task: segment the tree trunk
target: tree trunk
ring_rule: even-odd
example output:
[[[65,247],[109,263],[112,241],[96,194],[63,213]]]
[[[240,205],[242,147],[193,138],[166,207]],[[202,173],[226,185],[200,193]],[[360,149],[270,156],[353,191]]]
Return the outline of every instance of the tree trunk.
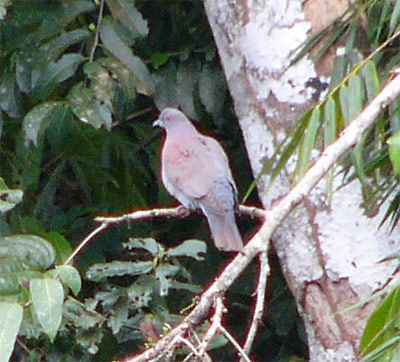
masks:
[[[354,361],[358,353],[358,342],[367,318],[379,300],[376,298],[360,307],[345,311],[349,307],[368,298],[391,280],[398,264],[397,260],[378,262],[397,245],[396,233],[390,234],[387,226],[377,229],[382,216],[378,215],[371,219],[365,216],[361,207],[362,197],[360,185],[357,180],[334,192],[331,205],[326,202],[325,188],[323,180],[308,198],[298,207],[274,235],[273,244],[278,254],[284,275],[295,298],[307,332],[310,356],[310,361]],[[277,146],[294,123],[311,104],[317,90],[305,87],[309,80],[329,73],[332,62],[332,54],[316,65],[307,57],[289,67],[291,53],[306,39],[310,31],[315,31],[331,20],[328,16],[336,16],[346,9],[347,2],[334,0],[317,1],[283,0],[255,1],[204,0],[206,11],[213,32],[245,142],[254,175],[258,175],[268,157],[272,155]],[[258,184],[258,194],[265,208],[288,192],[291,186],[289,171],[282,176],[268,189],[269,176],[263,176]]]

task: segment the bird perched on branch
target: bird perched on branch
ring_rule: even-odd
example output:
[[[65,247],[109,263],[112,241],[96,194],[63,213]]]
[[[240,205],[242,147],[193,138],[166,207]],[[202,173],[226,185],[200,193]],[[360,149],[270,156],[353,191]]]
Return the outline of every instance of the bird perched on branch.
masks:
[[[161,113],[159,117],[152,125],[166,129],[166,137],[161,154],[162,174],[162,180],[168,192],[182,203],[186,208],[193,209],[200,208],[207,218],[216,247],[225,251],[240,251],[243,247],[243,243],[235,221],[235,210],[237,206],[237,190],[230,169],[227,157],[222,147],[215,139],[205,136],[198,132],[186,116],[178,110],[171,108],[166,108]]]

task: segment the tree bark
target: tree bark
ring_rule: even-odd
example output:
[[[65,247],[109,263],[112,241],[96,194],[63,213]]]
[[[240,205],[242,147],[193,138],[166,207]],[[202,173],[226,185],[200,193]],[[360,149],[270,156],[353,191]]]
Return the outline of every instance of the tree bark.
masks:
[[[334,192],[331,205],[327,204],[324,184],[322,180],[312,193],[281,226],[272,239],[285,277],[298,305],[307,333],[311,361],[354,361],[357,357],[359,339],[367,318],[379,300],[375,298],[362,306],[341,312],[345,309],[367,299],[392,279],[398,265],[398,260],[379,262],[398,242],[385,225],[379,230],[380,214],[371,219],[364,215],[360,185],[357,180]],[[312,103],[313,90],[306,87],[307,81],[329,71],[329,59],[317,66],[306,57],[289,67],[291,53],[306,39],[310,29],[318,29],[322,11],[316,7],[332,5],[338,1],[317,1],[285,0],[254,1],[204,0],[205,8],[213,32],[245,142],[253,173],[257,176],[268,157],[272,154],[291,126]],[[259,197],[266,208],[289,191],[291,184],[288,172],[276,181],[271,189],[267,188],[269,180],[268,176],[263,176],[258,184]],[[347,7],[347,2],[341,1],[342,8],[336,8],[338,13]],[[336,180],[334,185],[338,186],[340,181]]]

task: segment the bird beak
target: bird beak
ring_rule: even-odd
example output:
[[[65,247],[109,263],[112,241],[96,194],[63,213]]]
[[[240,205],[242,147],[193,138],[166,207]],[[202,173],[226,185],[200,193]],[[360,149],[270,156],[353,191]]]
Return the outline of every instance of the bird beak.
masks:
[[[152,127],[162,127],[163,125],[163,121],[160,119],[156,119],[158,120],[154,121],[152,125],[154,126]]]

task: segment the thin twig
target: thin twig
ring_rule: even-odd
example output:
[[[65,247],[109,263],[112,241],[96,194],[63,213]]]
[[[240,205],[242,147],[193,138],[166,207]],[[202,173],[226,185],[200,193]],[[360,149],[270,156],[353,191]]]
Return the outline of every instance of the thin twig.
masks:
[[[182,207],[177,207],[175,208],[165,208],[144,210],[140,210],[118,216],[99,216],[95,218],[95,222],[96,221],[107,224],[107,225],[116,224],[128,221],[150,219],[157,217],[170,217],[185,216],[182,212]]]
[[[251,206],[243,205],[239,205],[239,212],[242,214],[244,214],[253,218],[258,218],[256,219],[264,220],[265,218],[265,210],[263,209]]]
[[[224,306],[223,301],[221,296],[218,296],[215,301],[216,306],[215,307],[215,312],[213,318],[212,324],[211,325],[208,329],[199,347],[199,358],[203,357],[209,344],[214,337],[221,325],[222,316],[226,312],[226,308]]]
[[[66,265],[70,263],[74,258],[82,249],[92,238],[103,230],[107,228],[109,226],[105,223],[102,224],[94,229],[78,246],[65,262],[64,265]]]
[[[270,268],[269,269],[267,251],[260,253],[259,258],[260,268],[258,284],[257,289],[257,298],[253,317],[247,336],[246,341],[243,348],[247,355],[249,355],[260,323],[261,322],[264,310],[265,298],[267,281]],[[240,362],[244,362],[244,358],[241,358]]]
[[[100,27],[103,16],[104,6],[104,1],[106,0],[101,0],[100,5],[99,13],[97,23],[93,46],[90,53],[89,62],[91,62],[94,60],[94,56],[96,48],[97,48],[99,39],[99,35]]]
[[[222,333],[228,340],[236,349],[239,353],[244,361],[247,362],[251,362],[250,358],[249,357],[236,340],[221,324],[219,328]]]
[[[199,354],[195,346],[188,340],[187,339],[180,336],[178,336],[176,340],[176,342],[180,342],[184,344],[192,351],[191,354],[193,354],[197,357],[199,357]]]

